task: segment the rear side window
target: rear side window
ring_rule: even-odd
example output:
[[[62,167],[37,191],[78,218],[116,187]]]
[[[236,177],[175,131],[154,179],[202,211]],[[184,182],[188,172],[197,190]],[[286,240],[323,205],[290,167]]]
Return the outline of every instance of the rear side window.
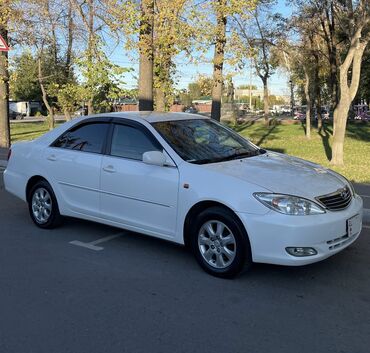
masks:
[[[157,151],[161,150],[161,146],[159,144],[154,138],[150,136],[140,129],[134,127],[123,125],[115,125],[112,138],[111,151],[110,155],[114,156],[138,160],[142,160],[143,153],[150,151]]]
[[[109,123],[91,123],[78,127],[63,134],[52,146],[62,148],[87,152],[97,153],[101,153],[107,132],[109,127]]]

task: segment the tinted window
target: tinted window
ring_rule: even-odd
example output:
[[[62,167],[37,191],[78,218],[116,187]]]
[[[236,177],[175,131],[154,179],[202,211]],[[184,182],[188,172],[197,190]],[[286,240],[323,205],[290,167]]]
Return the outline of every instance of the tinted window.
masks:
[[[115,125],[112,138],[111,155],[121,157],[138,160],[142,160],[142,156],[145,152],[149,151],[160,150],[161,149],[158,143],[150,138],[150,137],[141,130],[130,126],[122,125]]]
[[[177,153],[185,160],[192,163],[209,163],[239,158],[251,157],[264,152],[253,145],[236,133],[209,119],[193,119],[189,120],[182,120],[157,122],[152,124],[157,130],[168,142]]]
[[[69,131],[64,134],[54,143],[53,147],[57,147],[96,153],[101,153],[108,128],[110,124],[104,123],[91,123],[77,128]]]

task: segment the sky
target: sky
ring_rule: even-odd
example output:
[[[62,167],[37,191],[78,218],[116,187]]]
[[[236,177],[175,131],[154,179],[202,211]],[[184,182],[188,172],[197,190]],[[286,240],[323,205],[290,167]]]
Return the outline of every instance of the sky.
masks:
[[[208,55],[210,61],[206,63],[192,64],[185,58],[180,55],[180,56],[175,59],[177,69],[176,82],[177,80],[176,88],[187,88],[188,84],[195,81],[196,77],[201,74],[211,76],[213,68],[212,65],[211,60],[213,53],[213,48],[211,48]],[[133,68],[132,72],[125,75],[126,88],[130,89],[137,87],[138,67],[138,60],[132,57],[124,50],[122,46],[118,46],[108,42],[107,54],[112,62],[121,66],[128,68]],[[279,95],[289,95],[289,90],[288,83],[289,79],[285,72],[278,69],[271,77],[269,82],[270,90],[270,94]],[[250,83],[250,68],[246,67],[241,73],[236,74],[233,78],[234,87]],[[285,4],[285,0],[278,0],[274,8],[274,12],[278,12],[285,16],[289,16],[291,9]],[[262,88],[262,83],[260,79],[252,69],[252,78],[251,83],[259,88]],[[232,72],[232,68],[226,67],[226,71],[231,70]]]

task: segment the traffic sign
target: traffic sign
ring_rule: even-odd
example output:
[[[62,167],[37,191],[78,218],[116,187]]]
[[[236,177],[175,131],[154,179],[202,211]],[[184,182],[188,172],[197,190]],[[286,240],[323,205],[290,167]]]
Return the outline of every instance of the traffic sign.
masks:
[[[10,50],[6,42],[2,36],[0,34],[0,51],[8,51]]]

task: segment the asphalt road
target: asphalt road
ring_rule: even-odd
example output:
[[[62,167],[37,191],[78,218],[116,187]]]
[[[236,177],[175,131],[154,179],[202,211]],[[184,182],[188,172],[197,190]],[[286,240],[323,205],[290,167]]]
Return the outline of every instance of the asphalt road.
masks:
[[[184,248],[159,240],[92,223],[70,219],[60,228],[52,231],[39,230],[30,222],[26,205],[4,191],[0,174],[0,353],[99,353],[132,352],[159,353],[170,352],[233,353],[237,352],[368,353],[370,344],[370,229],[368,224],[357,242],[339,254],[325,261],[310,266],[294,268],[255,264],[251,271],[234,280],[223,280],[212,277],[203,272]],[[74,239],[86,243],[117,234],[116,238],[97,244],[105,249],[98,251],[70,244]]]

